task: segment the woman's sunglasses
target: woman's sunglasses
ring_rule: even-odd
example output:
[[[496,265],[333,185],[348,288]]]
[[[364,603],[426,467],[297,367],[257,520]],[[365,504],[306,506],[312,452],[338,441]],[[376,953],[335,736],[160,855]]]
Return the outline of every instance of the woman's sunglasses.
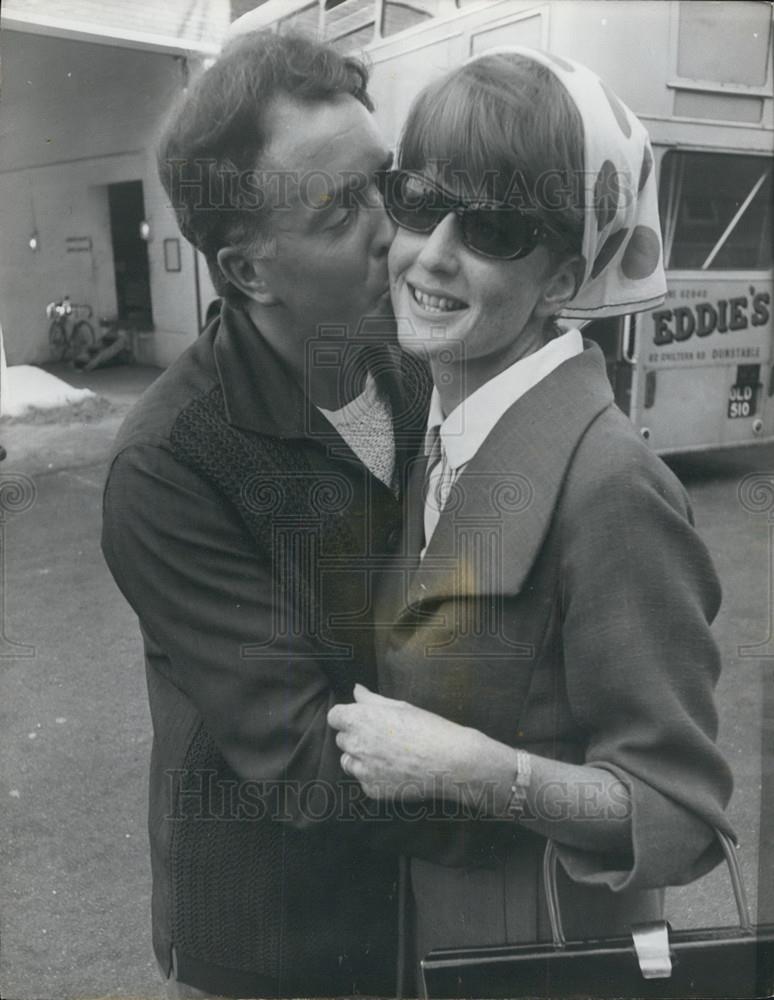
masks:
[[[381,179],[382,192],[387,213],[398,226],[417,233],[431,233],[450,212],[458,218],[463,246],[482,256],[493,259],[514,260],[525,257],[532,252],[541,240],[565,243],[560,234],[518,208],[501,202],[487,201],[466,202],[455,198],[448,192],[420,174],[404,170],[390,170],[383,173]]]

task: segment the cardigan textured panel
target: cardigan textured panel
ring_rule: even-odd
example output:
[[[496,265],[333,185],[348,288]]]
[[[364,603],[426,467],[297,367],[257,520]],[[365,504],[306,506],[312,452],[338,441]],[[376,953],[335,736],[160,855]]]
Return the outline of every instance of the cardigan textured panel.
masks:
[[[161,967],[190,985],[224,995],[321,995],[394,992],[397,855],[373,850],[370,824],[359,821],[360,786],[343,774],[326,711],[338,700],[350,700],[355,681],[376,685],[370,598],[372,560],[389,559],[399,534],[401,502],[361,464],[323,416],[314,410],[244,313],[226,306],[223,314],[147,392],[121,429],[105,490],[103,548],[111,572],[141,621],[153,728],[149,820],[153,882],[153,941]],[[429,387],[426,374],[397,351],[374,342],[375,366],[402,424],[395,446],[400,471],[421,439]]]
[[[567,874],[562,896],[570,930],[583,936],[620,931],[623,921],[653,917],[660,909],[662,886],[687,882],[708,871],[722,858],[708,823],[730,830],[724,812],[731,790],[731,773],[716,745],[718,721],[712,694],[721,664],[709,627],[719,607],[720,588],[706,548],[694,529],[688,499],[680,483],[640,439],[629,421],[613,404],[600,350],[589,344],[520,398],[506,413],[457,480],[455,496],[443,512],[421,564],[416,561],[421,541],[415,517],[407,521],[402,566],[386,575],[380,614],[394,625],[379,638],[380,690],[483,732],[503,743],[562,761],[591,764],[613,771],[629,789],[632,806],[632,839],[629,853],[610,857],[560,846],[559,855]],[[530,831],[528,819],[509,832],[492,823],[492,856],[487,867],[449,869],[445,843],[411,865],[421,948],[536,940],[548,932],[539,872],[544,840]],[[593,808],[593,788],[586,802],[567,796],[567,810]],[[485,840],[487,823],[479,823],[479,836]]]

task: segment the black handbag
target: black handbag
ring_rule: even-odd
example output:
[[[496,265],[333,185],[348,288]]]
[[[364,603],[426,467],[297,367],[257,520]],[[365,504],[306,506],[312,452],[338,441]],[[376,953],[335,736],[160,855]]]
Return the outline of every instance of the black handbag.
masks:
[[[633,925],[628,936],[567,942],[563,930],[556,881],[557,856],[553,842],[549,840],[544,857],[543,875],[553,943],[434,950],[421,962],[425,993],[428,998],[475,998],[612,997],[673,998],[683,1000],[694,997],[744,998],[769,997],[774,993],[774,925],[752,926],[735,845],[725,833],[717,831],[730,874],[741,926],[673,932],[666,920]]]

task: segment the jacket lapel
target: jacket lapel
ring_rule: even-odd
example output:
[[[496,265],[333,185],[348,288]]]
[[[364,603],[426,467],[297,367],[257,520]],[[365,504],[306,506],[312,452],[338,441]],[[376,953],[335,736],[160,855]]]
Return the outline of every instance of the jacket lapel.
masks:
[[[494,593],[514,595],[520,592],[546,536],[574,452],[590,423],[613,402],[612,392],[606,376],[603,354],[595,345],[588,345],[582,354],[565,362],[511,406],[458,478],[423,559],[409,585],[409,603]]]

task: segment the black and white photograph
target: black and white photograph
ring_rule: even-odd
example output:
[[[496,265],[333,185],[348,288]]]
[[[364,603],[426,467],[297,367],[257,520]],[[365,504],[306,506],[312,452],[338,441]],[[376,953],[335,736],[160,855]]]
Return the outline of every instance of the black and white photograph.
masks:
[[[774,994],[774,4],[764,0],[2,0],[0,23],[0,996],[5,1000],[236,1000],[240,998],[765,998]]]

